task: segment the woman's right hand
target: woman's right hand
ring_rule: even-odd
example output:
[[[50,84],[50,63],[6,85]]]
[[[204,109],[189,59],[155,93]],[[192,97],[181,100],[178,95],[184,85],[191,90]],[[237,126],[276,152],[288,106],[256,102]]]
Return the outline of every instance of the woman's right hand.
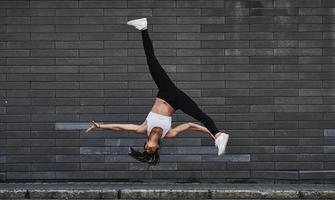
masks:
[[[92,120],[92,124],[85,132],[87,133],[93,129],[96,128],[100,128],[100,125],[97,123],[93,121]]]

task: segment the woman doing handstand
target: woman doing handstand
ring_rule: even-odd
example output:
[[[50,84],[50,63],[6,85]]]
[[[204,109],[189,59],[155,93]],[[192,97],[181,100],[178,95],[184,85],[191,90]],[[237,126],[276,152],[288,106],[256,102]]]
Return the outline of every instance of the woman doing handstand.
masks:
[[[159,89],[153,106],[146,119],[141,125],[131,124],[99,124],[93,121],[91,126],[85,131],[88,132],[95,128],[117,131],[132,131],[138,134],[149,135],[144,145],[144,151],[143,153],[135,151],[131,148],[132,153],[131,154],[135,159],[152,164],[157,164],[159,157],[158,151],[160,147],[161,138],[172,138],[181,132],[190,130],[206,132],[215,140],[215,144],[218,148],[218,155],[222,155],[224,154],[229,135],[223,132],[220,132],[211,118],[200,109],[194,101],[173,83],[156,58],[151,40],[147,28],[147,18],[134,19],[126,23],[141,31],[142,39],[145,53],[150,73],[158,88]],[[172,128],[171,127],[172,115],[179,109],[191,116],[195,119],[203,123],[206,127],[193,123],[185,123]]]

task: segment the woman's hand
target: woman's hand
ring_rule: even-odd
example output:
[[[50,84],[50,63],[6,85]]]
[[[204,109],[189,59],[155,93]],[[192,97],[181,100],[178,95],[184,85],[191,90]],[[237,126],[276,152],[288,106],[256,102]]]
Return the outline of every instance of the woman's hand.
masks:
[[[87,133],[93,129],[96,128],[100,128],[100,124],[96,123],[97,122],[92,121],[92,125],[85,131]]]

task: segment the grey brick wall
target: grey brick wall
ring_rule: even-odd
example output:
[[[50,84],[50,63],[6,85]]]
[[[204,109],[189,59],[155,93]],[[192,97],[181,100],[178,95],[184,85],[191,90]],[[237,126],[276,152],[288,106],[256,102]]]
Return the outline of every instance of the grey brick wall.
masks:
[[[42,180],[79,180],[213,182],[318,182],[323,183],[334,182],[335,176],[335,88],[335,50],[335,7],[334,0],[126,0],[113,1],[83,0],[47,0],[43,1],[27,0],[0,0],[0,140],[0,180],[4,182]],[[157,92],[157,88],[148,71],[139,32],[125,23],[138,17],[147,17],[157,57],[176,85],[191,96],[198,104],[215,122],[219,129],[225,130],[231,135],[225,157],[218,157],[213,141],[207,134],[196,132],[184,133],[173,139],[164,139],[161,151],[161,164],[153,166],[138,162],[127,155],[131,146],[142,148],[145,136],[124,132],[95,131],[89,134],[83,133],[91,120],[106,123],[142,123],[149,111]],[[179,110],[173,116],[173,126],[189,121],[199,123]]]

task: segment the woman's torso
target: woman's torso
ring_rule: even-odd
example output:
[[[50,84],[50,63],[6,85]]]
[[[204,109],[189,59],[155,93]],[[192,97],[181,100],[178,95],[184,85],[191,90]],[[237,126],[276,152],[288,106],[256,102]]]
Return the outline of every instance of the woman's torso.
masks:
[[[158,97],[156,97],[154,104],[151,110],[153,112],[163,115],[168,116],[172,116],[176,111],[169,103],[162,99]]]
[[[150,112],[154,112],[155,113],[167,116],[172,116],[176,111],[171,105],[164,100],[158,97],[156,97],[155,101],[152,108],[151,108]],[[148,120],[145,120],[143,126],[144,124],[143,131],[147,132],[146,131],[148,126],[147,121]]]

